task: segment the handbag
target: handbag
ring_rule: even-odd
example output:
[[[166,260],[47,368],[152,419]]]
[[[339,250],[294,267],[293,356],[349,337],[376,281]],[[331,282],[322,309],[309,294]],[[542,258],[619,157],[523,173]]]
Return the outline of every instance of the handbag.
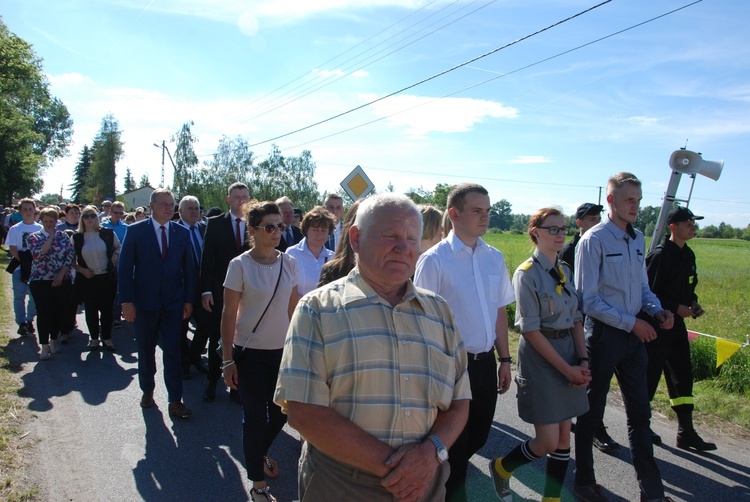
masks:
[[[272,302],[278,289],[283,269],[283,253],[279,255],[280,261],[280,267],[279,272],[274,290],[270,299],[248,338],[243,346],[234,345],[232,349],[232,359],[236,361],[247,346],[247,344],[255,333],[259,325]],[[221,339],[216,350],[219,356],[223,358],[223,349]]]

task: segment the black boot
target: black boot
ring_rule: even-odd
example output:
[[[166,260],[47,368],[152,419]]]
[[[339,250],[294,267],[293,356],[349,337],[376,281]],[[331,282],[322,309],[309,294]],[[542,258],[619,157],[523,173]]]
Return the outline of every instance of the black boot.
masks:
[[[717,449],[716,443],[710,443],[703,440],[694,429],[692,418],[692,412],[685,412],[677,413],[678,423],[678,432],[676,438],[676,447],[687,450],[691,448],[700,451],[712,451]]]

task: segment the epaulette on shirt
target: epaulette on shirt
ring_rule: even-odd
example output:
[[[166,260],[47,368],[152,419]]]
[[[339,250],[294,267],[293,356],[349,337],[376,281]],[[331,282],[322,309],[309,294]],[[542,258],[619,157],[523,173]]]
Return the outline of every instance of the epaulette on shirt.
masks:
[[[533,259],[529,258],[518,267],[518,269],[522,271],[526,271],[530,269],[533,264]]]

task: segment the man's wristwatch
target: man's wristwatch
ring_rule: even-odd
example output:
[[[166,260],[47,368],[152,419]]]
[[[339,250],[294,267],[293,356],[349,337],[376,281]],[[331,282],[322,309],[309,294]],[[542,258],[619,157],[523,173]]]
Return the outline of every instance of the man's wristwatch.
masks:
[[[429,435],[427,438],[433,443],[436,449],[437,457],[440,464],[442,464],[448,460],[448,450],[442,442],[434,435]]]

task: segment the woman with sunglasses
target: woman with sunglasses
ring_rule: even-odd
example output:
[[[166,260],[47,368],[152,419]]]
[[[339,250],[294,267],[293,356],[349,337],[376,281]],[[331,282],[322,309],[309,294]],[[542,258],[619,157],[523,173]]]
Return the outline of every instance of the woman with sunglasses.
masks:
[[[516,300],[515,326],[522,334],[518,349],[518,360],[516,380],[519,416],[524,421],[534,425],[535,437],[519,445],[504,456],[490,462],[490,468],[498,495],[505,501],[511,501],[510,479],[516,469],[546,455],[546,479],[542,501],[559,502],[570,455],[570,433],[571,419],[588,411],[586,388],[591,379],[583,331],[579,300],[572,282],[572,270],[557,257],[565,241],[565,220],[558,208],[542,208],[532,215],[528,225],[529,238],[536,247],[531,258],[520,265],[514,274],[513,283]]]
[[[229,265],[224,285],[224,304],[221,323],[221,336],[223,356],[222,368],[225,382],[230,389],[238,390],[243,408],[243,445],[248,478],[252,481],[251,498],[255,501],[271,502],[276,500],[271,494],[265,480],[266,476],[273,478],[279,475],[278,464],[268,457],[268,450],[286,422],[286,417],[273,399],[284,342],[291,315],[299,299],[297,291],[297,265],[294,258],[277,250],[284,228],[279,208],[275,203],[252,201],[245,206],[247,230],[253,242],[251,249],[234,258]]]
[[[76,271],[75,292],[84,303],[86,323],[89,331],[90,339],[88,347],[93,350],[100,347],[100,335],[105,348],[110,351],[116,350],[111,338],[113,319],[113,309],[117,286],[117,267],[121,244],[113,229],[102,227],[95,207],[89,205],[83,209],[78,231],[73,237],[76,260],[73,267]],[[99,326],[101,320],[101,331]]]
[[[334,252],[324,246],[328,238],[335,230],[334,216],[321,206],[317,206],[303,216],[301,227],[301,231],[304,237],[299,243],[287,248],[286,253],[294,257],[298,265],[299,273],[297,284],[297,290],[300,297],[317,288],[322,267],[333,257]]]
[[[58,210],[48,207],[40,211],[42,230],[28,235],[28,246],[32,256],[31,269],[29,280],[29,288],[37,308],[37,329],[41,351],[40,360],[49,360],[50,354],[59,352],[58,334],[64,312],[69,300],[72,287],[70,270],[73,260],[73,250],[70,239],[65,232],[55,229],[58,222]]]

